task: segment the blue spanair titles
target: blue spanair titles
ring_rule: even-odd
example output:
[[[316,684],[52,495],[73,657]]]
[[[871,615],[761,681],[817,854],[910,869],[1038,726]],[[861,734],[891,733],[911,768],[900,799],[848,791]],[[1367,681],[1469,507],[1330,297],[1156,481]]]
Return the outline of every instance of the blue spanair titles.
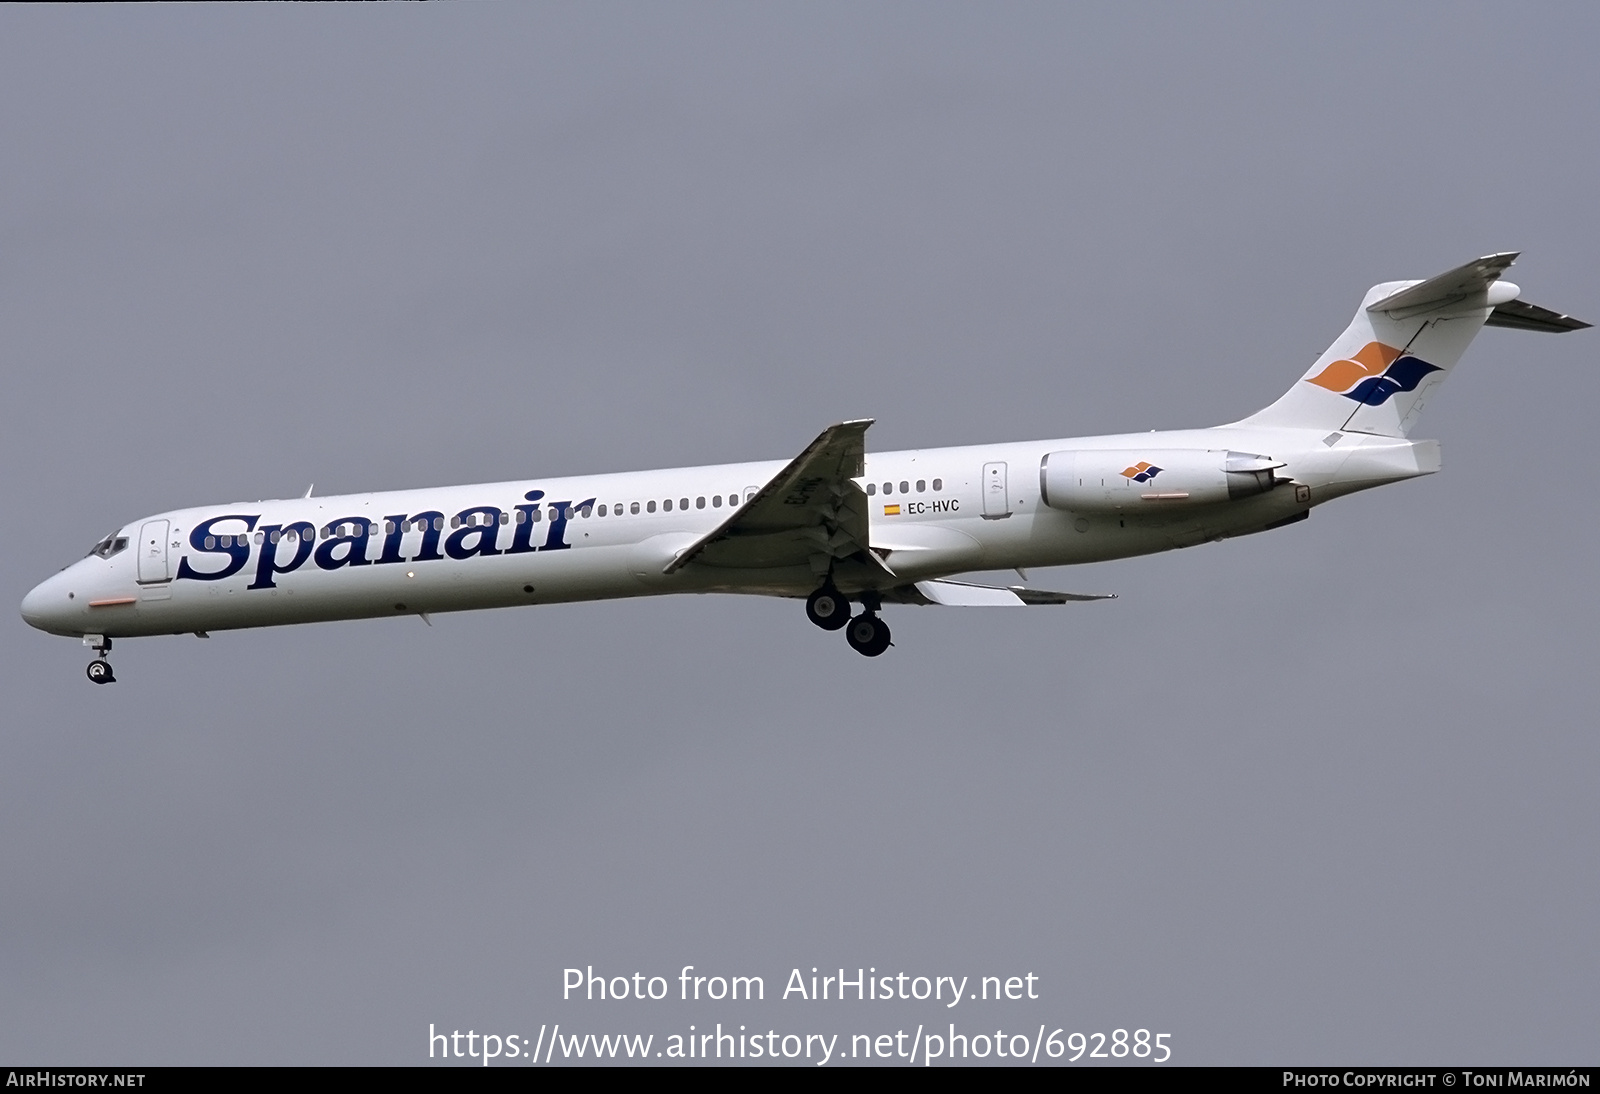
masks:
[[[242,573],[255,557],[249,590],[276,588],[276,579],[310,564],[323,571],[384,564],[429,562],[571,549],[564,536],[573,514],[593,507],[595,500],[542,502],[544,491],[531,490],[508,512],[490,504],[463,508],[447,521],[442,510],[389,514],[379,520],[353,515],[327,521],[320,539],[317,527],[305,520],[279,524],[259,524],[260,514],[234,513],[211,517],[194,525],[187,542],[192,552],[179,558],[176,580],[220,581]],[[193,563],[220,563],[219,568],[197,569]],[[535,545],[534,538],[543,527],[543,542]],[[548,505],[548,521],[543,521],[542,505]],[[374,541],[380,541],[376,559],[372,557]]]

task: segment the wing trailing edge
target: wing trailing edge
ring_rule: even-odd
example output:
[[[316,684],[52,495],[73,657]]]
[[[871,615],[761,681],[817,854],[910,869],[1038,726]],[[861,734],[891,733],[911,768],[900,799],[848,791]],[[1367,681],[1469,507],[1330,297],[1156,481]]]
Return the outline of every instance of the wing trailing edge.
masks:
[[[924,580],[893,591],[901,602],[950,606],[1000,606],[1011,607],[1049,605],[1115,599],[1117,594],[1082,594],[1033,589],[1021,586],[997,587],[945,579]]]

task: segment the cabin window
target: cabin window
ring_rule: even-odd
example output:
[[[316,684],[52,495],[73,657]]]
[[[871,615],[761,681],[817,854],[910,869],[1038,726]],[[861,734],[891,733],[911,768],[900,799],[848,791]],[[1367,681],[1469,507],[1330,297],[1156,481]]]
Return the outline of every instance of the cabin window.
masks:
[[[706,499],[703,495],[696,498],[695,505],[697,509],[704,509],[706,506]]]
[[[262,532],[256,532],[254,538],[257,545],[265,543],[265,534]]]
[[[215,537],[211,536],[207,536],[204,540],[205,548],[208,550],[213,549],[216,545]]]
[[[722,495],[713,495],[711,500],[713,508],[720,508],[723,503],[723,499]]]
[[[636,502],[632,502],[629,510],[631,514],[638,514],[640,511],[640,503]]]
[[[916,489],[919,494],[926,491],[926,480],[917,480],[916,485]]]
[[[874,496],[877,491],[876,483],[867,483],[865,489],[865,491],[868,496]]]
[[[942,491],[942,479],[936,478],[932,482],[932,487],[935,492]]]
[[[646,507],[646,511],[650,513],[655,513],[658,504],[653,500],[647,502]]]
[[[277,544],[280,540],[280,531],[275,530],[269,535],[270,542]]]
[[[508,513],[503,512],[499,515],[498,524],[505,525],[509,523],[510,518]]]
[[[580,516],[586,519],[590,517],[592,513],[592,506],[586,504],[579,509]]]
[[[663,503],[663,511],[671,512],[673,508],[673,503],[672,499],[666,499]]]
[[[458,515],[451,518],[451,527],[456,528],[460,527],[461,519]]]
[[[601,503],[598,508],[598,514],[601,518],[607,516],[607,506],[605,503]]]
[[[899,485],[899,489],[900,493],[904,494],[909,492],[909,481],[902,481]]]
[[[686,498],[682,498],[679,502],[679,508],[686,511],[689,507],[689,500]]]

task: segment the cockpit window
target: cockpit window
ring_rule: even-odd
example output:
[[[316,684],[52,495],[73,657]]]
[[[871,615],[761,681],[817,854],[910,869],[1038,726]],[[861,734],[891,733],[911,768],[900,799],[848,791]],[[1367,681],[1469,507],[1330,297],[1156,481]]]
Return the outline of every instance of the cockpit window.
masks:
[[[127,548],[129,538],[112,533],[95,545],[91,550],[90,554],[107,559]]]

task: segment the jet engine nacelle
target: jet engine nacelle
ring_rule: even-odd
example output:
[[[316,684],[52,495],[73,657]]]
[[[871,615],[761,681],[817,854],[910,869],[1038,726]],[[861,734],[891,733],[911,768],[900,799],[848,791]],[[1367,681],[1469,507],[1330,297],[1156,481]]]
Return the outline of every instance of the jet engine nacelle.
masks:
[[[1040,463],[1041,500],[1053,508],[1075,511],[1116,510],[1219,503],[1265,493],[1278,483],[1273,470],[1286,465],[1269,457],[1226,450],[1172,449],[1164,450],[1083,450],[1048,453]]]

